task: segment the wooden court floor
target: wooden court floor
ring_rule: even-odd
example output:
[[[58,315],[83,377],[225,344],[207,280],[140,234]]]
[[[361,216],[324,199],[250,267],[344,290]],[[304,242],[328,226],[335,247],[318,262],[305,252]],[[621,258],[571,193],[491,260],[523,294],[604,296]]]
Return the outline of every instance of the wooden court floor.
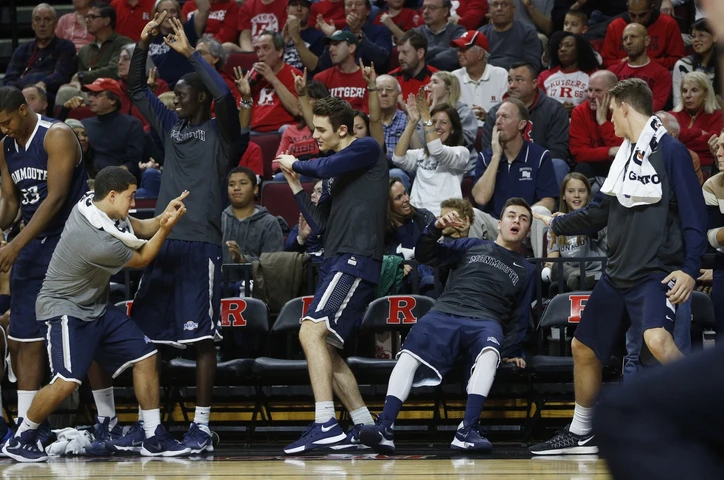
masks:
[[[96,459],[82,458],[54,459],[44,464],[17,464],[5,459],[0,464],[0,473],[3,479],[39,479],[62,478],[69,480],[102,479],[137,479],[160,480],[185,479],[203,480],[220,479],[375,479],[435,479],[442,478],[475,479],[481,478],[512,480],[544,479],[567,480],[601,480],[610,478],[604,463],[595,456],[574,456],[529,458],[521,448],[517,454],[498,456],[473,456],[437,455],[431,450],[423,448],[421,454],[404,454],[388,457],[371,454],[335,454],[298,457],[284,457],[277,454],[264,456],[261,451],[253,455],[240,455],[236,449],[218,450],[213,456],[185,459],[151,459],[135,457]]]

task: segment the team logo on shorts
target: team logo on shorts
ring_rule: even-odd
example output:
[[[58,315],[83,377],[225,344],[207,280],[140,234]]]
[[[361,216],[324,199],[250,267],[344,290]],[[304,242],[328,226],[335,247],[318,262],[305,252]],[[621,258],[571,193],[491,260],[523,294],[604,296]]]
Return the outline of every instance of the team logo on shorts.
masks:
[[[487,340],[489,342],[491,342],[497,345],[500,345],[498,340],[494,337],[488,337]]]
[[[191,321],[187,321],[184,325],[184,327],[183,327],[185,331],[192,331],[197,329],[199,325],[198,324],[198,323]]]

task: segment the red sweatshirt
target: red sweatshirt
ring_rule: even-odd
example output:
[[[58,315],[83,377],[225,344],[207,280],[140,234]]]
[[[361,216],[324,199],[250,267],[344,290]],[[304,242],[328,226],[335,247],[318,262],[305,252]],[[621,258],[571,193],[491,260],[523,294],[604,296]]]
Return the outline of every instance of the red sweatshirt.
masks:
[[[646,65],[640,66],[631,66],[628,62],[616,64],[608,69],[618,77],[618,80],[624,80],[630,78],[638,78],[644,80],[652,91],[653,95],[653,103],[654,111],[662,110],[665,106],[672,92],[672,77],[669,71],[664,67],[653,61],[649,61]]]
[[[720,110],[716,110],[711,114],[705,113],[702,107],[693,119],[692,124],[692,116],[685,111],[677,112],[671,111],[670,113],[678,119],[680,126],[679,140],[689,149],[698,154],[702,166],[708,166],[713,164],[714,158],[709,148],[708,143],[709,138],[715,134],[719,134],[724,126],[724,121]]]
[[[403,8],[396,16],[392,17],[394,24],[404,31],[410,30],[424,24],[422,17],[423,16],[413,9],[407,8]],[[384,25],[381,21],[382,15],[388,13],[387,10],[381,10],[375,19],[373,23],[377,25]]]
[[[678,24],[674,18],[667,15],[663,15],[653,12],[652,21],[647,30],[651,40],[647,50],[648,56],[668,70],[672,70],[678,60],[685,56],[685,48]],[[629,16],[625,15],[614,20],[609,24],[604,42],[600,52],[603,59],[603,67],[609,69],[623,58],[627,56],[623,48],[622,39],[624,29],[628,24]]]
[[[228,42],[232,42],[236,43],[238,39],[237,25],[239,8],[235,0],[223,0],[213,1],[211,2],[209,15],[204,33],[212,36],[221,43]],[[181,18],[187,20],[198,10],[194,0],[189,0],[183,5]]]
[[[614,134],[614,125],[609,121],[599,126],[596,120],[595,112],[590,109],[590,101],[586,100],[575,108],[572,112],[569,133],[569,148],[574,161],[578,163],[589,162],[603,162],[612,160],[609,156],[609,148],[620,146],[623,140]]]
[[[482,26],[485,16],[488,12],[488,4],[487,0],[460,0],[460,6],[457,8],[456,13],[459,17],[458,24],[464,26],[468,30],[476,30]]]
[[[332,2],[328,0],[322,0],[312,4],[310,9],[309,24],[312,27],[316,27],[317,17],[320,13],[327,22],[334,20],[335,28],[340,30],[345,28],[347,25],[343,0]]]
[[[137,4],[133,7],[128,4],[128,0],[113,0],[110,5],[116,10],[116,33],[136,41],[140,40],[140,35],[146,25],[153,17],[154,0],[139,0]]]

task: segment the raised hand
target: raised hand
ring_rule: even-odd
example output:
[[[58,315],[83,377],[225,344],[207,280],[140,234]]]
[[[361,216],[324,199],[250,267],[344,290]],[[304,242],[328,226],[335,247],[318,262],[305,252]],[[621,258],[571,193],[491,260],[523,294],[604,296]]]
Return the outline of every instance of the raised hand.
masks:
[[[295,90],[298,96],[303,96],[307,95],[307,90],[306,86],[307,78],[307,68],[305,67],[303,74],[300,76],[296,75],[292,70],[293,79]]]
[[[465,225],[457,211],[452,211],[447,214],[443,216],[438,217],[435,223],[435,227],[441,230],[451,227],[461,227]]]
[[[298,238],[299,238],[305,241],[312,234],[312,230],[308,223],[302,214],[300,212],[299,219]]]
[[[228,240],[226,244],[228,250],[231,255],[232,262],[237,263],[241,263],[241,255],[240,248],[237,242],[232,240]]]
[[[374,64],[372,61],[370,67],[365,67],[363,63],[361,57],[359,60],[359,65],[361,69],[363,78],[367,84],[369,88],[375,88],[376,84],[377,75],[374,68]]]
[[[361,31],[362,26],[365,20],[363,19],[355,13],[353,13],[346,16],[347,24],[351,32],[358,35]]]
[[[497,126],[494,126],[491,138],[491,148],[494,156],[499,157],[497,158],[502,158],[503,149],[502,145],[500,141],[500,132],[497,128]]]
[[[63,104],[63,107],[70,109],[70,110],[78,108],[84,105],[85,105],[85,103],[83,97],[79,96],[74,96],[76,97],[73,97]]]
[[[183,25],[179,19],[173,18],[171,20],[173,32],[164,37],[164,42],[172,49],[186,57],[191,56],[195,50],[191,46],[183,28]]]
[[[181,207],[172,211],[164,211],[161,216],[160,223],[160,227],[165,230],[170,230],[177,224],[180,219],[186,212],[186,207],[182,205]]]
[[[183,201],[189,194],[189,190],[184,190],[179,196],[171,200],[164,211],[164,213],[172,213],[185,208]]]
[[[163,23],[167,16],[168,12],[164,10],[164,11],[156,13],[151,21],[147,23],[141,33],[140,39],[142,43],[146,46],[159,34],[160,30],[160,25]]]
[[[292,40],[298,41],[301,37],[301,24],[299,18],[293,15],[289,15],[287,19],[287,23],[285,24],[285,28]]]
[[[420,113],[421,118],[429,118],[430,114],[430,104],[427,97],[424,87],[420,87],[416,97],[416,102],[417,108]]]
[[[599,125],[603,125],[604,123],[608,121],[609,116],[610,104],[610,95],[607,93],[600,97],[596,98],[596,120]]]
[[[323,15],[319,14],[316,20],[316,28],[323,32],[327,36],[331,36],[336,30],[336,28],[333,21],[331,20],[328,22],[324,20]]]
[[[252,69],[249,70],[244,74],[241,67],[235,65],[234,69],[235,80],[235,84],[237,91],[241,94],[242,98],[247,98],[251,96],[251,87],[249,83],[249,79],[251,75]]]
[[[147,84],[149,88],[152,92],[155,92],[158,87],[158,83],[157,80],[158,76],[158,72],[157,67],[152,67],[149,71],[149,75],[147,80]]]
[[[407,111],[408,123],[417,124],[420,120],[421,116],[419,111],[417,102],[416,98],[414,94],[410,93],[408,97],[407,101],[405,105]]]

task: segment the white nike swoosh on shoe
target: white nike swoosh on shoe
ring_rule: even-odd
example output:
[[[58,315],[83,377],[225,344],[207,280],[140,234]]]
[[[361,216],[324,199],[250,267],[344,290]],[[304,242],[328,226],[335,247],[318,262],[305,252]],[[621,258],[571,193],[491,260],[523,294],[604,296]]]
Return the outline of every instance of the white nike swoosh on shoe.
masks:
[[[579,440],[578,442],[578,446],[583,446],[585,445],[595,437],[593,436],[590,437],[584,440]]]
[[[330,431],[330,430],[334,428],[334,425],[327,427],[322,426],[321,428],[322,432],[326,433]]]

